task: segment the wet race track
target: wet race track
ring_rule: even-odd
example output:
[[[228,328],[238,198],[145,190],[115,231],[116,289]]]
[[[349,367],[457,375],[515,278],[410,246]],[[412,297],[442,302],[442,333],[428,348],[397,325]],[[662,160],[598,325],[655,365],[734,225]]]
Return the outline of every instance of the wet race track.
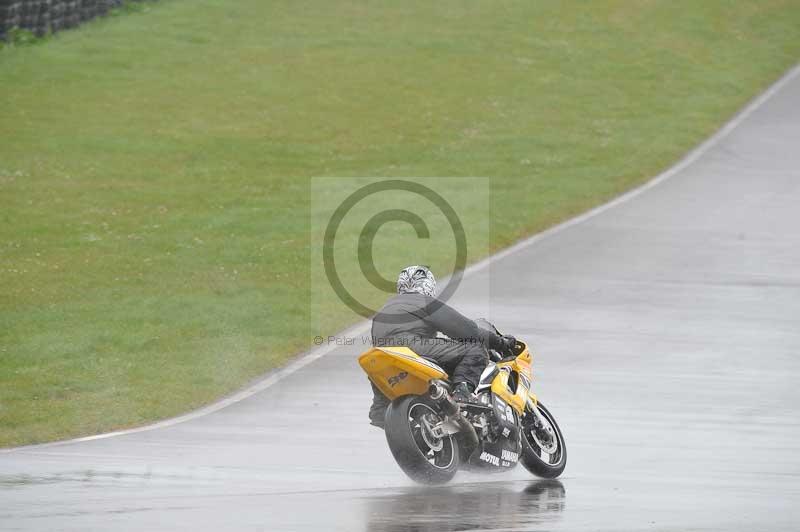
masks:
[[[368,530],[372,531],[537,530],[796,530],[800,521],[800,117],[800,75],[789,75],[674,172],[628,199],[520,246],[466,277],[452,303],[470,316],[486,314],[471,297],[470,284],[491,283],[491,321],[535,346],[535,389],[563,427],[569,449],[568,467],[560,481],[537,481],[520,467],[512,473],[490,476],[460,473],[450,486],[429,488],[412,485],[393,462],[382,433],[365,422],[371,392],[355,360],[363,345],[334,349],[267,387],[224,408],[173,425],[101,439],[0,452],[0,530]],[[309,411],[298,390],[309,396],[315,408]]]

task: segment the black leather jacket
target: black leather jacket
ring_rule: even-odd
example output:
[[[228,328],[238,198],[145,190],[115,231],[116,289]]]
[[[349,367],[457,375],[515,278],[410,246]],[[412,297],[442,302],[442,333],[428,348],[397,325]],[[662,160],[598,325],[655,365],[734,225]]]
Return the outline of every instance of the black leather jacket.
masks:
[[[480,343],[487,348],[502,350],[502,337],[491,331],[479,328],[475,322],[444,303],[431,297],[416,293],[405,293],[392,296],[372,320],[372,337],[374,345],[405,345],[411,340],[436,338],[439,332],[454,340]]]

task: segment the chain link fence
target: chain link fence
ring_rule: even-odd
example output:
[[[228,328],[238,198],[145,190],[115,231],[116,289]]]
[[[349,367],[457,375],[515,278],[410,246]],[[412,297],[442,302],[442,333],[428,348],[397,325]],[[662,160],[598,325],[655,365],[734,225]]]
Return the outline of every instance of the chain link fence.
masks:
[[[8,31],[14,28],[29,30],[38,36],[77,26],[85,21],[107,14],[109,10],[122,4],[127,0],[0,0],[0,39],[4,38]]]

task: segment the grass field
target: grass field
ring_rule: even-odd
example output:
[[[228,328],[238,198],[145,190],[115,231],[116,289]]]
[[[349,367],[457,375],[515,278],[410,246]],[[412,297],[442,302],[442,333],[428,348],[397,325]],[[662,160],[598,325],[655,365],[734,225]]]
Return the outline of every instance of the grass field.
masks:
[[[231,391],[311,345],[309,271],[309,186],[313,176],[488,176],[492,178],[488,252],[595,205],[658,173],[704,138],[800,58],[800,4],[795,0],[732,1],[458,2],[400,2],[164,0],[141,12],[100,20],[32,46],[3,48],[0,58],[0,446],[38,442],[132,426],[195,408]],[[327,326],[340,328],[353,318],[344,313]],[[406,259],[398,255],[385,258],[393,266]]]

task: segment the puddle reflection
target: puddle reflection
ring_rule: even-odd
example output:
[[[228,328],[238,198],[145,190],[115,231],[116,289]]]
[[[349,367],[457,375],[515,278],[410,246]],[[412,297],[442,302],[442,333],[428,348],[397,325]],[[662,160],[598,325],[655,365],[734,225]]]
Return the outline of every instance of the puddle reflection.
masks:
[[[366,499],[367,519],[367,530],[383,532],[411,531],[416,532],[440,532],[470,530],[518,529],[558,519],[560,513],[564,511],[566,491],[562,483],[557,480],[540,480],[527,484],[520,490],[520,484],[480,483],[432,488],[414,488],[395,493]]]

